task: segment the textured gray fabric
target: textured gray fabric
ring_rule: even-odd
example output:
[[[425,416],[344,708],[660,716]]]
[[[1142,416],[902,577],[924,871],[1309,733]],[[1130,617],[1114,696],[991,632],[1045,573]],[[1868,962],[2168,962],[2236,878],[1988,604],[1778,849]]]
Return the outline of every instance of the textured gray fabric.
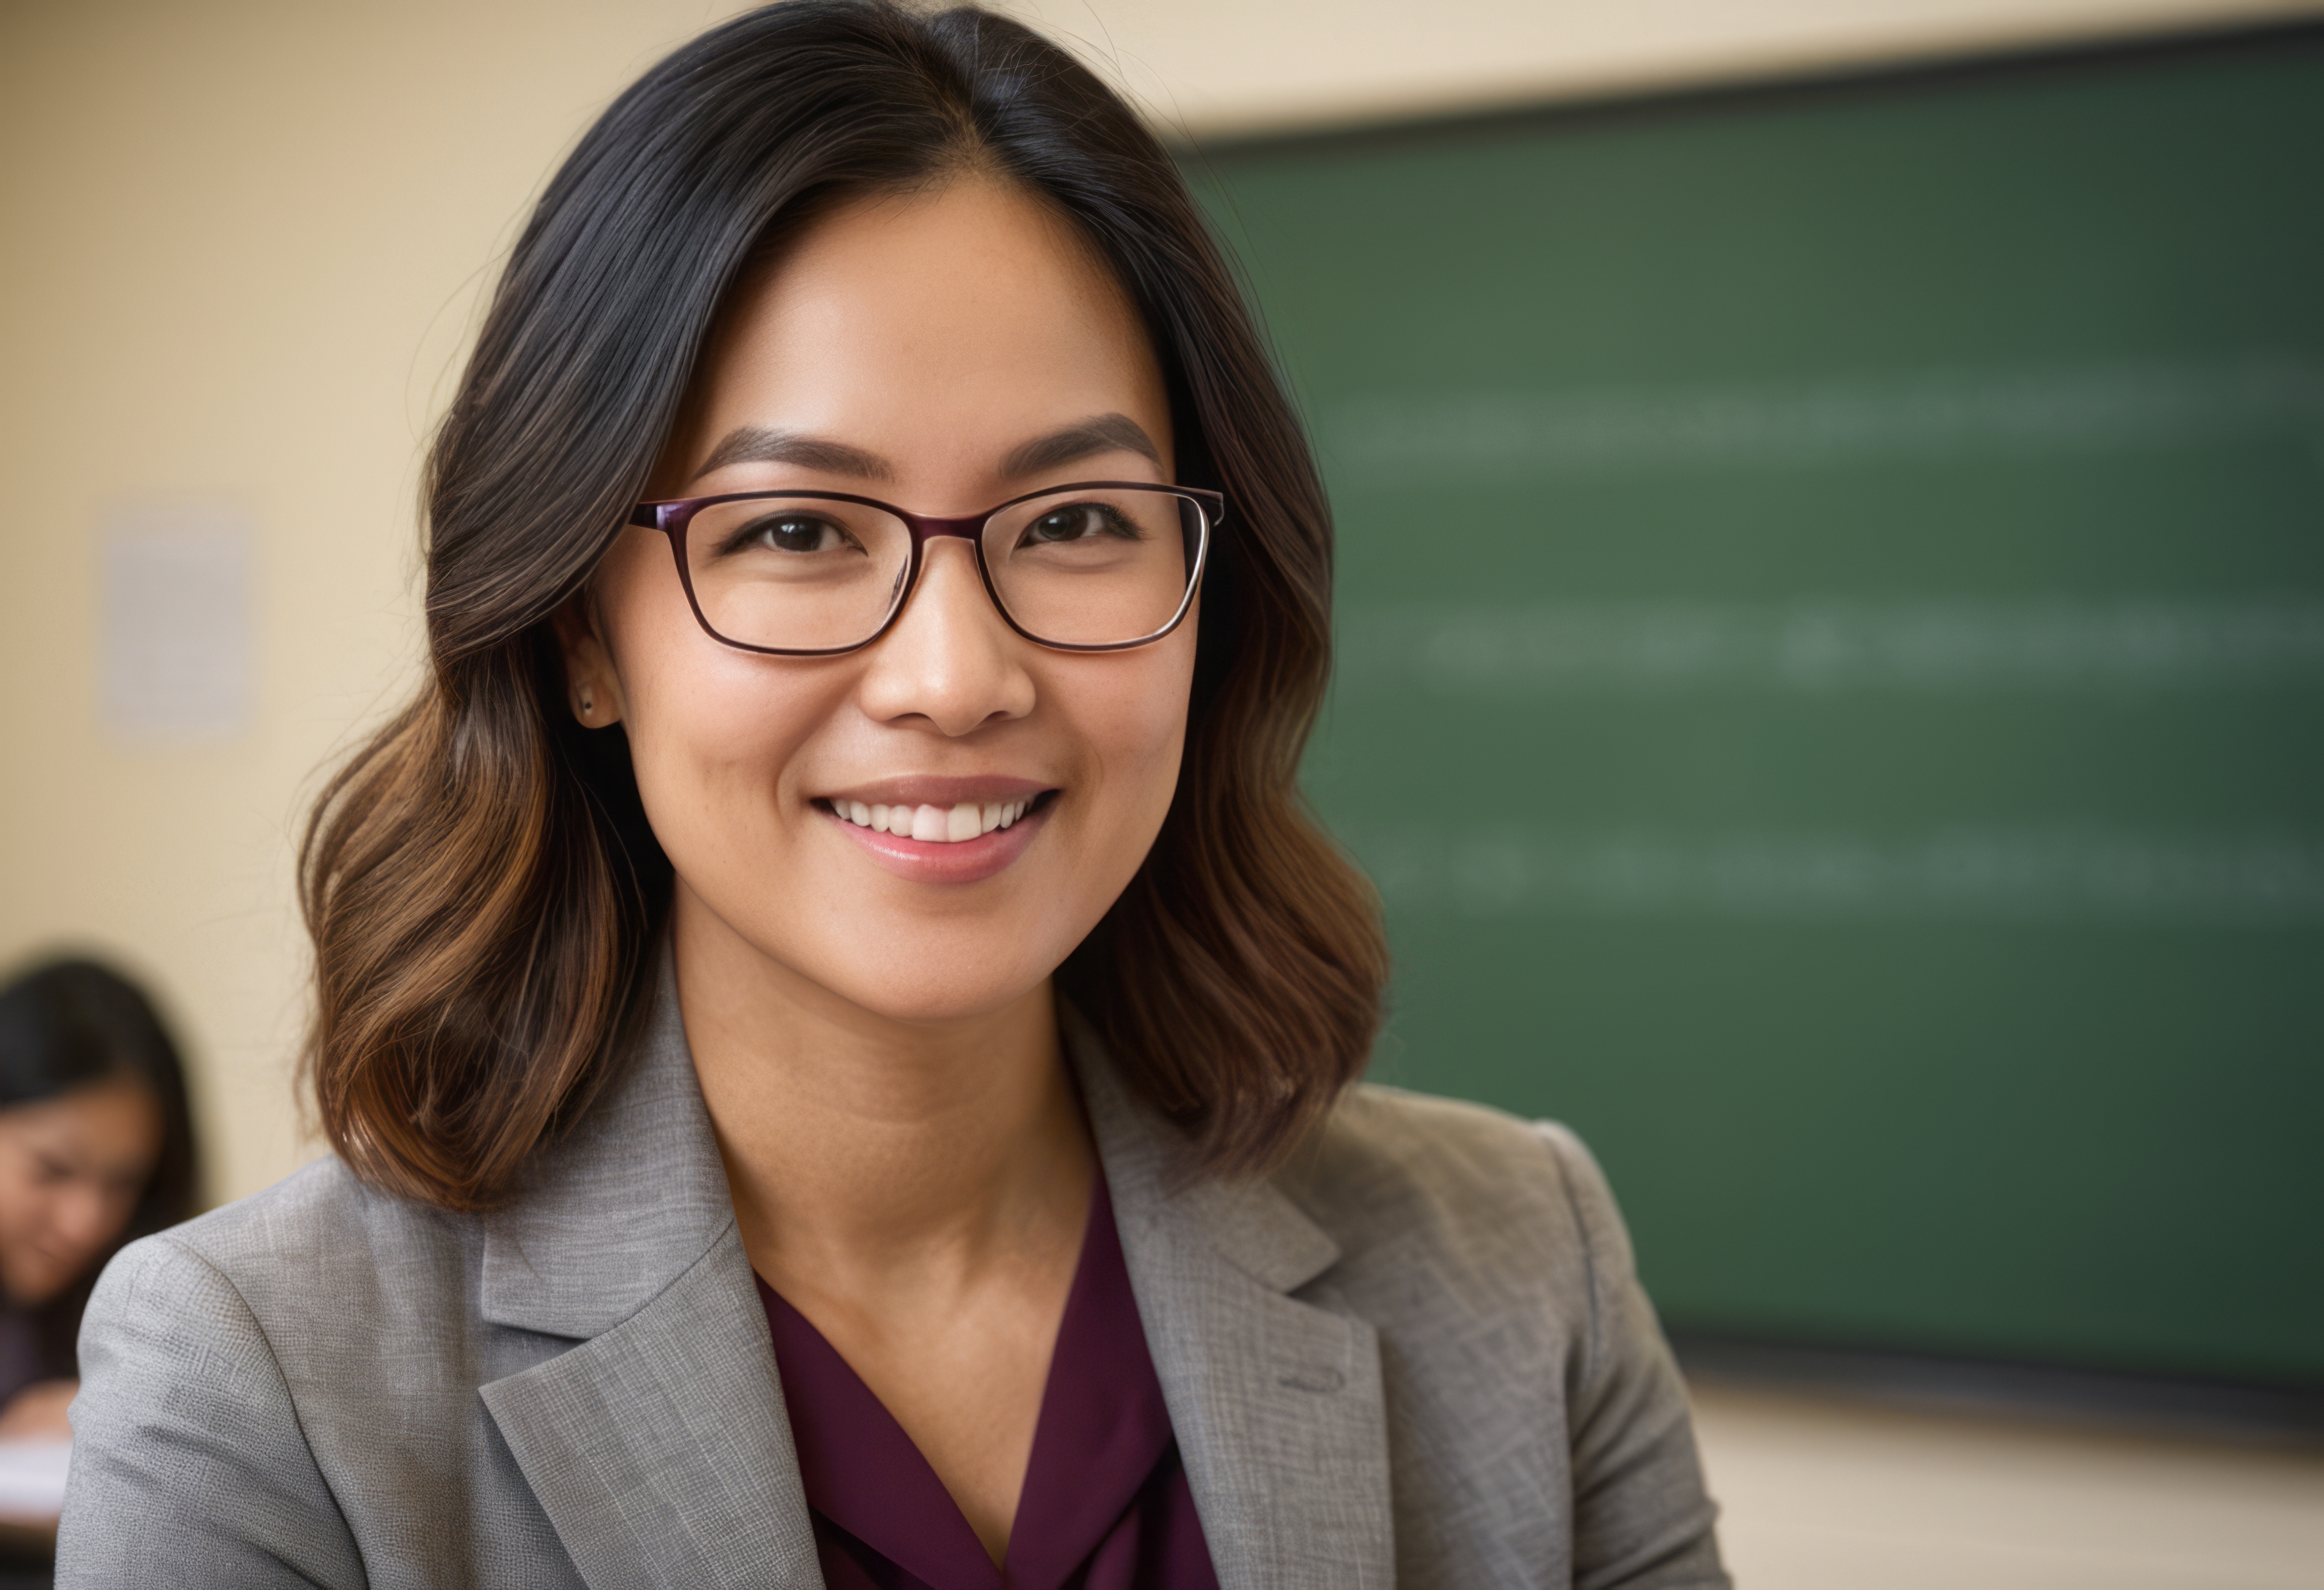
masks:
[[[125,1250],[108,1269],[88,1311],[60,1586],[816,1586],[816,1554],[763,1321],[667,977],[641,1050],[577,1132],[542,1158],[516,1203],[493,1216],[456,1217],[372,1193],[327,1160],[253,1197]],[[1130,1099],[1078,1022],[1071,1041],[1144,1324],[1223,1590],[1366,1590],[1376,1586],[1723,1586],[1680,1382],[1641,1292],[1610,1194],[1585,1151],[1562,1129],[1371,1087],[1355,1091],[1294,1164],[1267,1181],[1233,1185],[1189,1179],[1176,1134]]]

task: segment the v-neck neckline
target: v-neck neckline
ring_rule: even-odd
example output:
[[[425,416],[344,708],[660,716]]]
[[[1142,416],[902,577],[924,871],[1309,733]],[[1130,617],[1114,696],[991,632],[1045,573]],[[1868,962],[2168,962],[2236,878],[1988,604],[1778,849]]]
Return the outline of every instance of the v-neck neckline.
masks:
[[[1057,1590],[1102,1541],[1173,1444],[1173,1435],[1160,1384],[1148,1351],[1102,1173],[1096,1176],[1081,1250],[1055,1343],[1005,1561],[996,1566],[939,1477],[892,1414],[807,1317],[761,1279],[757,1281],[766,1310],[808,1505],[828,1521],[936,1590]]]

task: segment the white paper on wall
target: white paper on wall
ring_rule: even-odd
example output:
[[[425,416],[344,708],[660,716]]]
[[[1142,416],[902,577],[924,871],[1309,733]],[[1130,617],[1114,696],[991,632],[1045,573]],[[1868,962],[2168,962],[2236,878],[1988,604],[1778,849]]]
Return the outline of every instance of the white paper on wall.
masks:
[[[254,709],[255,532],[248,513],[227,504],[182,503],[126,506],[107,516],[103,545],[102,691],[107,726],[123,737],[139,741],[212,742],[234,738],[249,727]]]

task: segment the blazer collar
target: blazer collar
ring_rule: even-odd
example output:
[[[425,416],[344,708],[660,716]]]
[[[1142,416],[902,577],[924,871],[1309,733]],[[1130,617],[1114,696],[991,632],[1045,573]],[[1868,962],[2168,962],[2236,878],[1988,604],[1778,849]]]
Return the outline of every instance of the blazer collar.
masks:
[[[668,948],[660,952],[652,1002],[633,1053],[575,1129],[536,1157],[514,1201],[485,1216],[480,1305],[486,1321],[570,1338],[595,1338],[629,1318],[696,1262],[734,1222],[731,1196],[684,1032]]]
[[[485,1218],[481,1311],[493,1323],[584,1340],[558,1355],[480,1388],[484,1402],[576,1568],[593,1590],[662,1585],[745,1590],[820,1590],[816,1548],[766,1326],[681,1021],[670,960],[664,950],[647,1024],[629,1063],[572,1133],[540,1156],[518,1200]]]
[[[1377,1335],[1370,1325],[1331,1305],[1327,1271],[1340,1255],[1338,1244],[1268,1179],[1234,1183],[1192,1177],[1183,1137],[1127,1093],[1094,1031],[1067,1006],[1065,1030],[1111,1195],[1140,1317],[1222,1590],[1387,1590],[1395,1570],[1384,1396]],[[1312,1301],[1287,1295],[1305,1287]]]

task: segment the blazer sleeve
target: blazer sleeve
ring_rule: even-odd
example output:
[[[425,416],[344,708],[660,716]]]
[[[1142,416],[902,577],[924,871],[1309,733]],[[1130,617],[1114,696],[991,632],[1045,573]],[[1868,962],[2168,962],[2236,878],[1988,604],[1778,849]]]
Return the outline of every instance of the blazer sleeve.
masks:
[[[132,1243],[107,1266],[85,1312],[79,1345],[83,1380],[69,1413],[75,1438],[58,1548],[56,1584],[62,1590],[112,1590],[127,1585],[245,1590],[363,1586],[366,1578],[355,1539],[307,1445],[287,1382],[260,1323],[229,1279],[198,1253],[166,1234]]]
[[[1574,1495],[1573,1590],[1728,1590],[1730,1581],[1720,1563],[1714,1531],[1717,1509],[1706,1494],[1683,1382],[1637,1273],[1629,1241],[1606,1179],[1582,1142],[1561,1124],[1542,1122],[1538,1127],[1559,1164],[1577,1217],[1589,1271],[1591,1297],[1587,1338],[1569,1407]]]

